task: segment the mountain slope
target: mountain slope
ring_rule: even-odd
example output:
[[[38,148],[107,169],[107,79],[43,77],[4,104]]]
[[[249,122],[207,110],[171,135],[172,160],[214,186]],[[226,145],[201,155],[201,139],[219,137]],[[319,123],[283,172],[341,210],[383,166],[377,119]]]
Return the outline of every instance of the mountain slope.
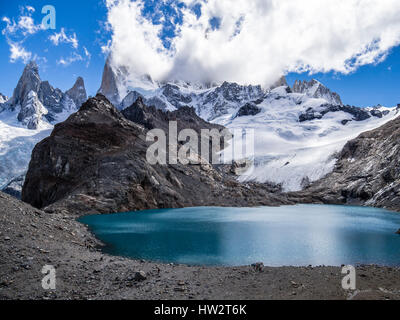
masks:
[[[355,138],[362,132],[376,128],[395,118],[399,115],[399,110],[395,108],[363,109],[346,106],[328,104],[324,99],[311,98],[304,94],[292,93],[287,93],[287,87],[281,87],[273,90],[265,96],[263,101],[255,105],[258,110],[257,114],[240,116],[228,114],[213,121],[227,127],[231,130],[245,128],[254,130],[255,136],[255,144],[254,166],[239,180],[244,181],[270,182],[282,185],[285,191],[296,191],[300,190],[312,182],[321,178],[333,170],[337,155],[348,141]],[[230,155],[235,155],[231,148],[224,151]]]
[[[334,168],[333,172],[311,186],[302,193],[300,193],[300,200],[303,194],[310,194],[324,202],[330,203],[351,204],[364,205],[382,207],[399,211],[400,209],[400,168],[399,164],[400,154],[400,118],[397,118],[376,129],[362,133],[354,139],[347,142],[345,146],[338,156],[338,160]]]

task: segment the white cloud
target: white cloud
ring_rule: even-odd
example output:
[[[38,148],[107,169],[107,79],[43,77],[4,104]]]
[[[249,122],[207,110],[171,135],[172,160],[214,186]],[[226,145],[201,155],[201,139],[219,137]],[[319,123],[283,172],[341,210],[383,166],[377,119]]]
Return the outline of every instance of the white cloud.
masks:
[[[71,36],[67,36],[67,35],[64,28],[61,28],[61,30],[59,33],[55,33],[49,37],[49,40],[56,46],[57,46],[61,43],[67,43],[71,44],[73,48],[77,49],[79,45],[77,37],[75,33],[74,32]]]
[[[87,49],[86,47],[83,47],[84,53],[86,57],[87,63],[86,62],[86,67],[89,67],[91,60],[92,55],[91,54]]]
[[[57,59],[57,64],[65,66],[68,66],[73,63],[79,61],[84,61],[84,58],[80,55],[74,52],[72,55],[66,58],[63,58],[63,57],[58,60]]]
[[[14,43],[10,42],[9,44],[10,48],[10,62],[14,63],[19,60],[22,60],[25,64],[30,61],[32,57],[32,53],[28,51],[24,48],[18,43]]]
[[[30,12],[34,13],[35,12],[35,8],[31,6],[29,6],[29,5],[25,7],[28,12]]]
[[[24,43],[27,37],[31,36],[43,29],[41,24],[35,24],[33,19],[31,16],[35,11],[34,7],[27,6],[25,7],[21,7],[21,14],[18,18],[17,22],[13,19],[7,17],[3,17],[2,21],[6,23],[6,27],[2,29],[2,34],[5,38],[10,50],[10,62],[14,63],[20,60],[24,63],[26,63],[33,58],[33,53],[24,48]],[[35,56],[34,58],[39,58]]]
[[[2,30],[2,34],[8,36],[13,36],[20,32],[23,36],[30,35],[32,35],[43,29],[42,25],[40,24],[35,24],[33,19],[30,15],[32,11],[28,11],[28,15],[23,15],[18,18],[18,22],[7,17],[2,17],[2,21],[6,23],[8,25]]]
[[[400,43],[400,0],[309,0],[303,1],[281,0],[184,0],[186,7],[182,9],[175,6],[182,16],[183,24],[175,26],[176,36],[171,39],[171,49],[165,49],[160,35],[162,28],[161,24],[154,24],[142,14],[143,0],[107,0],[108,14],[108,22],[112,32],[112,44],[102,49],[110,48],[115,65],[125,65],[134,74],[149,74],[156,79],[175,78],[193,81],[237,81],[243,83],[260,83],[266,85],[273,83],[282,73],[307,71],[312,73],[333,71],[345,74],[352,72],[362,65],[378,63],[384,60],[390,49]],[[201,15],[199,19],[190,8],[199,3],[201,4]],[[212,28],[209,21],[219,21],[219,28]],[[157,19],[163,21],[169,19]]]

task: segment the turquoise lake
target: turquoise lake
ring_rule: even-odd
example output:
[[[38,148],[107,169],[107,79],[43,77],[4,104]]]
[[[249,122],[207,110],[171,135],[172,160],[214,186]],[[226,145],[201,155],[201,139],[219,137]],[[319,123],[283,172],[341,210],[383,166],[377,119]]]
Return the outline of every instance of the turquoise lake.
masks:
[[[289,266],[361,264],[400,265],[400,235],[394,234],[400,227],[400,214],[381,209],[365,207],[318,205],[298,205],[296,206],[244,208],[228,208],[206,207],[178,209],[166,209],[117,214],[89,216],[84,217],[78,220],[87,225],[96,236],[106,244],[103,250],[109,254],[154,261],[195,265],[211,265],[238,266],[261,262],[268,266]]]

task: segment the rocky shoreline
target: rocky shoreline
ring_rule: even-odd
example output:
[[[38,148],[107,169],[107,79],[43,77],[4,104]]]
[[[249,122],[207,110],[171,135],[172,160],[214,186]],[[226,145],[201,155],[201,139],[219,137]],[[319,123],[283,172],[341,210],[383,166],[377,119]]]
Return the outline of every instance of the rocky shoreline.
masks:
[[[76,221],[76,216],[63,213],[46,213],[0,192],[0,299],[37,300],[67,300],[71,299],[86,300],[142,299],[159,300],[175,299],[180,300],[194,299],[198,300],[271,299],[332,299],[336,300],[353,299],[400,299],[400,267],[357,266],[357,291],[344,291],[341,287],[342,276],[340,267],[283,267],[277,268],[254,266],[232,267],[206,267],[164,264],[126,259],[103,254],[99,249],[101,245],[85,227]],[[40,272],[45,264],[55,266],[57,283],[56,290],[45,291],[40,284],[44,275]]]

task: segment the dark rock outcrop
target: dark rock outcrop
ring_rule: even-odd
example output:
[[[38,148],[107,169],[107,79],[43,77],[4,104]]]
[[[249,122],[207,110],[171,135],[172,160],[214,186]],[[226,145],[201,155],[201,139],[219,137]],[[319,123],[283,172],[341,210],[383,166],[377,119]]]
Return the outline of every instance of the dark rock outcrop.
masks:
[[[327,114],[331,112],[338,112],[340,111],[345,112],[352,116],[352,120],[357,121],[363,121],[372,118],[370,112],[361,108],[345,105],[347,106],[326,104],[320,106],[317,111],[312,108],[307,109],[305,113],[300,114],[299,119],[300,123],[301,122],[309,121],[317,119],[321,119]],[[380,112],[380,118],[384,115],[378,110],[374,110]],[[351,121],[349,120],[342,124],[344,125]],[[373,115],[379,117],[377,112]]]
[[[199,133],[201,129],[216,129],[221,130],[225,128],[215,124],[208,123],[197,115],[194,108],[190,107],[182,107],[175,111],[170,112],[170,111],[165,112],[153,106],[149,106],[145,105],[142,97],[139,97],[131,106],[123,110],[122,113],[127,119],[143,126],[149,130],[156,128],[161,129],[168,133],[168,125],[170,121],[177,121],[178,127],[178,131],[185,129],[192,129]]]
[[[257,107],[256,105],[251,103],[248,103],[239,109],[239,110],[236,116],[236,117],[249,116],[254,116],[260,113],[261,112],[261,108]]]
[[[141,105],[140,99],[131,109],[125,111],[126,116],[143,124],[139,124],[129,120],[120,112],[101,94],[85,102],[77,113],[73,114],[64,122],[56,125],[50,137],[39,143],[34,150],[22,193],[22,199],[36,207],[51,211],[64,209],[74,213],[106,213],[155,208],[169,208],[189,206],[217,205],[222,206],[265,205],[292,204],[285,195],[272,194],[280,190],[276,186],[251,184],[245,185],[238,183],[233,175],[226,174],[223,170],[204,162],[188,165],[150,165],[146,159],[146,152],[149,144],[146,140],[147,127],[159,126],[159,110]],[[167,113],[162,116],[167,119],[176,118],[178,122],[185,121],[197,127],[193,109],[183,108],[173,113]]]
[[[62,101],[64,97],[64,93],[59,89],[57,88],[53,88],[48,81],[43,81],[40,85],[38,93],[39,100],[43,103],[43,105],[48,107],[48,109],[51,114],[60,113],[61,113],[63,109],[63,105]]]

